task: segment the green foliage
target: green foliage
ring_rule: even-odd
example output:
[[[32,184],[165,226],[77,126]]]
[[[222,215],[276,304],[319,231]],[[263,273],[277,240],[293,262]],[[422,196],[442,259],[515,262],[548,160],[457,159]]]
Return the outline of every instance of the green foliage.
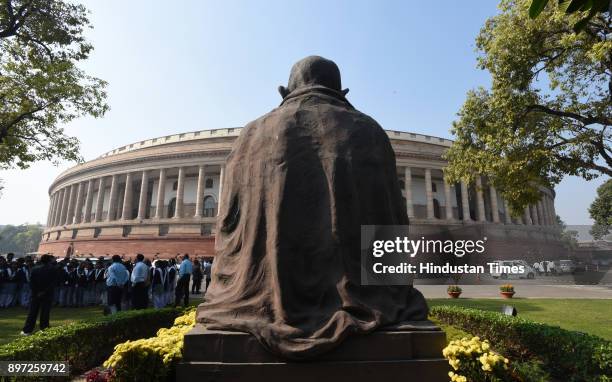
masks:
[[[559,6],[567,14],[582,12],[586,14],[583,18],[574,25],[574,30],[577,32],[583,30],[587,23],[591,20],[593,16],[599,12],[610,12],[612,9],[612,1],[606,0],[559,0]],[[529,9],[529,16],[534,20],[543,11],[549,0],[533,0]]]
[[[558,214],[556,217],[556,225],[552,228],[557,231],[560,239],[564,246],[569,249],[574,249],[578,247],[578,239],[579,233],[575,230],[568,230],[566,224]]]
[[[512,360],[523,364],[523,372],[539,373],[533,367],[541,362],[542,368],[552,376],[560,380],[572,382],[585,381],[609,381],[609,377],[612,373],[612,342],[595,336],[579,332],[571,331],[521,318],[508,316],[498,313],[466,308],[447,306],[434,306],[429,313],[436,319],[449,325],[456,326],[468,332],[490,340],[496,349]],[[514,371],[520,373],[520,368]]]
[[[171,326],[175,318],[183,313],[183,309],[166,308],[161,309],[134,310],[103,317],[95,321],[81,322],[50,328],[27,337],[22,337],[10,343],[0,346],[0,361],[11,360],[25,361],[30,360],[40,360],[69,361],[71,368],[71,373],[76,375],[98,365],[112,353],[115,345],[122,342],[155,335],[158,329]]]
[[[608,179],[605,183],[598,187],[597,192],[597,196],[589,208],[590,217],[594,220],[595,223],[590,232],[597,241],[610,233],[610,228],[612,225],[612,179]]]
[[[612,43],[608,36],[612,27],[612,19],[606,14],[596,14],[581,33],[575,34],[571,26],[580,18],[578,14],[567,15],[555,7],[546,7],[535,21],[528,16],[529,0],[502,0],[499,14],[487,20],[476,39],[479,67],[490,72],[492,79],[491,89],[481,88],[469,91],[452,129],[456,141],[446,154],[449,164],[444,173],[449,181],[473,181],[476,173],[485,175],[508,201],[514,215],[519,216],[526,205],[534,203],[540,198],[540,187],[555,185],[566,175],[578,175],[588,180],[603,174],[612,176],[612,151],[610,147],[612,118]]]
[[[27,253],[36,251],[42,238],[43,226],[37,224],[35,225],[24,224],[19,226],[7,225],[0,227],[0,253],[6,253],[11,252],[18,253]]]
[[[102,116],[108,109],[105,99],[105,82],[88,75],[76,65],[81,61],[87,59],[93,48],[83,37],[84,30],[91,27],[87,15],[87,11],[83,5],[61,0],[7,0],[0,5],[0,169],[12,167],[26,168],[33,162],[40,160],[80,160],[78,139],[65,135],[62,125],[80,116],[89,115],[96,117]]]

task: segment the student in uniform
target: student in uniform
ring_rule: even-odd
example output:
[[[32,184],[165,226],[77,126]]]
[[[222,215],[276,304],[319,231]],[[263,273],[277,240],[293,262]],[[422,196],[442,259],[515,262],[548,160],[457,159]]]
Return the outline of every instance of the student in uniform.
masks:
[[[175,297],[176,282],[177,276],[176,261],[172,258],[167,265],[168,281],[167,291],[166,296],[166,305],[173,304]]]
[[[0,256],[0,308],[4,308],[6,299],[7,289],[6,287],[8,282],[8,264],[5,258]]]
[[[85,262],[80,262],[76,270],[76,283],[75,287],[76,291],[75,295],[76,303],[75,305],[78,307],[82,307],[85,306],[85,293],[87,285],[86,265]]]
[[[104,261],[99,259],[95,264],[95,268],[93,273],[94,281],[93,280],[94,290],[95,304],[106,305],[106,297],[105,272]]]
[[[67,288],[66,301],[66,306],[75,307],[77,301],[76,297],[77,279],[78,281],[77,274],[77,270],[78,264],[74,262],[70,262],[67,269],[66,284]]]
[[[161,260],[157,260],[153,263],[153,267],[151,269],[151,282],[152,296],[153,306],[156,308],[162,308],[166,306],[166,302],[167,278],[167,274],[165,261]]]
[[[24,281],[21,286],[20,291],[20,303],[22,307],[27,308],[29,307],[31,296],[30,280],[31,270],[33,266],[33,262],[31,257],[27,256],[23,265],[21,269],[23,274]]]
[[[86,282],[84,294],[84,304],[87,306],[95,305],[96,303],[94,288],[94,274],[93,265],[91,261],[87,260],[85,266],[85,276]]]
[[[17,262],[11,262],[7,270],[7,281],[5,285],[5,296],[4,307],[12,307],[15,303],[16,299],[17,287],[16,275],[18,268]]]

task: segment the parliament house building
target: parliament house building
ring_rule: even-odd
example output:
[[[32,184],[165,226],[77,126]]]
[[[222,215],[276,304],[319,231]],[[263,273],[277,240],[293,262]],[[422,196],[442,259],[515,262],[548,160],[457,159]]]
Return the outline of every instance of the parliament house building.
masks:
[[[172,257],[185,253],[197,256],[214,256],[215,226],[224,174],[224,163],[241,128],[225,128],[176,134],[132,143],[110,151],[93,160],[75,166],[61,173],[49,187],[50,208],[39,252],[63,256],[67,254],[93,256],[118,254],[130,257],[142,252],[146,256]],[[527,253],[540,260],[559,247],[554,201],[555,191],[541,188],[542,197],[539,203],[526,207],[521,217],[510,216],[506,202],[484,178],[477,178],[475,184],[449,184],[444,181],[442,171],[447,164],[442,156],[452,142],[446,139],[409,132],[387,131],[396,156],[397,172],[412,230],[427,234],[464,227],[485,227],[488,235],[496,239],[500,248],[506,247],[506,257],[522,258]]]

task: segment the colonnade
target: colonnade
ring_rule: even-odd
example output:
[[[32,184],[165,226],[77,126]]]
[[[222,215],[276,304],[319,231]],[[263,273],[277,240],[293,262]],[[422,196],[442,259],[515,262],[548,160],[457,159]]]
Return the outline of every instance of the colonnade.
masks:
[[[54,191],[50,198],[50,206],[47,221],[47,227],[51,227],[101,222],[122,221],[165,218],[164,213],[167,177],[168,167],[159,169],[120,173],[94,178],[66,185]],[[184,207],[185,179],[188,169],[193,166],[177,167],[178,175],[176,191],[176,201],[172,218],[176,219],[187,218],[203,218],[204,203],[205,181],[207,177],[207,166],[199,164],[197,172],[196,207],[193,216],[185,216]],[[149,191],[149,181],[158,179],[155,209],[155,216],[147,217],[148,209],[151,203],[147,196]],[[134,195],[134,185],[136,181],[140,182],[140,188],[139,195]],[[219,195],[225,167],[221,164],[219,174],[221,181],[219,187]],[[107,192],[109,192],[109,199],[107,211],[104,210],[104,203]],[[137,212],[134,217],[134,203],[137,203]],[[110,190],[107,190],[107,185],[110,180]],[[123,193],[123,199],[119,200],[119,195]],[[221,205],[217,204],[217,212]],[[98,195],[94,201],[94,194]]]
[[[119,173],[89,179],[66,185],[54,191],[50,198],[50,206],[46,227],[52,227],[101,222],[141,220],[148,219],[164,219],[166,185],[169,171],[178,171],[174,211],[171,217],[175,219],[188,218],[202,218],[204,209],[205,180],[209,175],[207,165],[198,165],[195,202],[195,212],[186,217],[184,200],[185,192],[185,178],[189,169],[193,173],[194,166],[188,166]],[[432,221],[444,220],[448,221],[483,222],[535,225],[556,225],[556,217],[553,198],[546,192],[542,192],[542,198],[536,203],[525,208],[521,217],[514,217],[510,215],[507,201],[498,197],[496,188],[483,182],[483,177],[477,177],[474,184],[469,185],[464,182],[452,185],[438,177],[435,182],[443,184],[443,191],[435,190],[431,171],[441,171],[440,169],[403,166],[404,194],[408,216],[412,219],[421,218]],[[425,188],[425,215],[417,217],[415,213],[416,202],[413,194],[415,189],[414,172],[423,172]],[[151,201],[148,197],[150,180],[158,180],[155,207],[155,213],[148,217]],[[221,195],[225,167],[221,165],[218,173],[220,181],[218,195]],[[135,182],[140,182],[140,190],[137,196],[133,191]],[[107,211],[103,210],[107,191],[109,200]],[[444,207],[440,205],[437,195],[444,195]],[[137,202],[137,210],[133,207]]]
[[[452,190],[453,186],[442,179],[438,179],[438,182],[443,182],[444,208],[444,218],[438,210],[436,214],[435,207],[437,200],[434,195],[432,177],[432,171],[437,169],[405,166],[403,170],[404,192],[408,217],[413,219],[418,218],[415,213],[416,207],[414,200],[414,176],[415,170],[423,171],[425,187],[425,203],[426,213],[422,218],[433,221],[439,220],[473,222],[483,222],[551,226],[556,224],[556,215],[553,198],[546,192],[542,192],[540,200],[536,203],[525,207],[522,217],[511,217],[507,201],[502,198],[498,198],[498,193],[494,186],[485,184],[481,176],[476,177],[474,185],[469,185],[464,182],[454,185],[456,189],[454,196]],[[454,213],[453,201],[457,204],[457,214]],[[503,212],[503,219],[499,212]],[[488,198],[484,196],[488,193]]]

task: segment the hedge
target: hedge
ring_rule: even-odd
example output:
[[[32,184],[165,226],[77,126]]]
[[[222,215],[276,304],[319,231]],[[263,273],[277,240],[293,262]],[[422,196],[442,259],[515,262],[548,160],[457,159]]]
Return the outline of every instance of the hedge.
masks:
[[[103,316],[96,320],[75,322],[71,324],[49,328],[27,337],[22,337],[0,347],[0,361],[14,360],[19,361],[37,360],[54,361],[69,361],[71,375],[77,375],[101,364],[113,351],[114,346],[124,341],[154,336],[159,328],[172,326],[175,318],[183,313],[183,309],[165,308],[127,311],[108,316]]]
[[[544,369],[552,376],[563,381],[612,381],[612,342],[606,340],[599,337],[575,331],[569,331],[558,327],[536,322],[523,318],[504,315],[494,312],[451,306],[437,306],[431,308],[430,314],[441,322],[458,327],[468,332],[490,340],[500,352],[512,359],[521,361],[540,360]]]

